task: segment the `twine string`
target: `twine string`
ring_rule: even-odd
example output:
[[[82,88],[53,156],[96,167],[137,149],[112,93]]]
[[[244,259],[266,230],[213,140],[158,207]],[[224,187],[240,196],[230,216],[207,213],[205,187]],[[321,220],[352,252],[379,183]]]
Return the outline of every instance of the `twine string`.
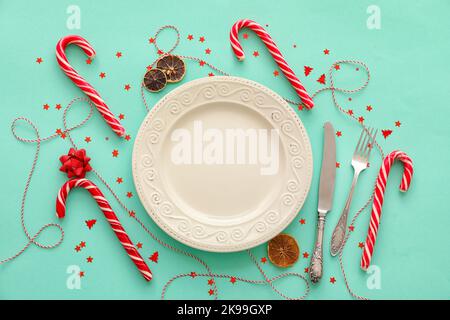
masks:
[[[154,233],[149,230],[133,211],[128,208],[98,171],[93,168],[93,172],[111,193],[118,203],[143,229],[151,238],[162,246],[191,258],[195,260],[205,268],[207,272],[194,275],[197,277],[222,278],[234,279],[242,282],[259,285],[269,285],[273,291],[283,298],[289,300],[301,300],[306,298],[310,290],[309,282],[304,275],[293,272],[286,272],[273,277],[269,278],[253,254],[251,250],[247,250],[250,259],[256,265],[264,280],[255,280],[223,274],[214,273],[207,263],[195,255],[171,245],[158,238]],[[59,137],[59,132],[41,139],[38,128],[29,118],[19,117],[12,121],[11,129],[13,136],[18,140],[25,143],[36,143],[36,149],[24,189],[21,203],[20,216],[21,224],[28,241],[25,246],[15,254],[0,261],[1,264],[14,260],[29,248],[33,244],[43,249],[50,249],[58,247],[64,239],[64,231],[61,225],[54,223],[45,224],[32,236],[25,225],[25,209],[26,199],[38,161],[41,143]],[[331,91],[332,100],[336,108],[359,123],[362,128],[369,134],[367,127],[352,114],[345,111],[337,100],[336,92],[347,94],[358,92],[366,88],[370,80],[370,70],[363,62],[355,60],[342,60],[334,62],[329,71],[330,86],[317,90],[312,96],[313,100],[320,92]],[[93,115],[94,105],[87,97],[72,99],[63,111],[63,133],[67,136],[72,147],[77,148],[70,132],[85,125]],[[334,67],[339,64],[349,64],[362,66],[367,75],[365,82],[355,89],[340,88],[335,86],[333,74]],[[158,53],[162,56],[170,54],[175,50],[180,41],[180,32],[175,26],[167,25],[158,29],[154,37],[153,43]],[[291,297],[281,292],[273,283],[278,280],[289,276],[299,278],[304,282],[306,287],[303,295],[296,297]],[[80,122],[70,127],[67,124],[67,113],[74,103],[83,101],[88,103],[90,110],[88,115]],[[173,46],[165,52],[157,45],[157,38],[164,29],[173,29],[176,33],[176,40]],[[60,233],[59,239],[52,244],[42,244],[36,240],[42,232],[51,227],[58,229]],[[354,293],[350,286],[345,272],[342,255],[351,233],[347,233],[341,250],[339,254],[339,262],[347,290],[354,298],[362,300],[368,299]],[[16,129],[18,121],[22,121],[31,126],[35,134],[35,139],[25,138],[17,134]],[[180,58],[198,62],[202,62],[213,70],[225,76],[231,75],[198,57],[178,55]],[[192,273],[183,273],[174,276],[167,281],[162,290],[161,299],[165,298],[169,286],[177,279],[192,276]],[[355,214],[350,225],[353,226],[360,215],[368,206],[373,199],[373,192],[369,199]],[[142,81],[141,88],[141,94],[144,105],[148,113],[150,109],[144,94],[144,86]],[[301,101],[284,98],[288,103],[300,107]],[[214,293],[214,299],[218,299],[218,289],[214,280],[212,286]],[[381,156],[385,157],[380,145],[374,142]],[[158,58],[150,65],[154,66]]]

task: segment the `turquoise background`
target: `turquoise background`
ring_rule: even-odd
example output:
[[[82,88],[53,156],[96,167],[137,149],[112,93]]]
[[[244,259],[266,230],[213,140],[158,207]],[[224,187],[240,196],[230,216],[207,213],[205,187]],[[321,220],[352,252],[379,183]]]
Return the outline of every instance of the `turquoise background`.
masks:
[[[386,140],[380,135],[378,140],[386,152],[399,148],[414,159],[415,173],[410,190],[405,195],[398,191],[402,166],[395,166],[390,176],[373,263],[381,268],[381,290],[369,290],[366,286],[367,275],[359,269],[360,250],[357,243],[365,240],[370,212],[366,210],[359,220],[344,255],[349,281],[357,293],[376,299],[446,299],[450,298],[449,215],[448,211],[449,115],[449,98],[450,2],[445,0],[399,1],[356,0],[348,1],[264,1],[258,0],[236,1],[2,1],[0,2],[1,76],[0,140],[1,144],[0,171],[0,260],[12,255],[24,246],[27,240],[21,228],[19,216],[21,197],[36,146],[16,141],[10,131],[11,121],[18,116],[26,116],[36,122],[44,137],[62,127],[62,112],[55,109],[57,102],[65,106],[72,98],[83,95],[59,69],[54,56],[56,42],[64,35],[76,33],[86,37],[98,52],[90,66],[81,50],[71,47],[67,52],[70,62],[100,93],[115,114],[125,113],[124,126],[134,139],[145,113],[138,88],[146,66],[156,58],[156,52],[147,41],[162,24],[174,24],[180,28],[182,40],[176,52],[200,57],[235,75],[259,81],[284,96],[296,96],[285,79],[271,74],[277,69],[261,42],[249,31],[249,39],[242,42],[248,58],[242,64],[236,61],[229,46],[228,35],[231,26],[238,18],[251,18],[265,25],[310,92],[322,87],[316,80],[338,59],[362,59],[372,70],[372,82],[362,93],[337,96],[345,108],[365,117],[366,123],[382,129],[392,129],[393,133]],[[146,259],[155,251],[159,251],[159,263],[148,262],[155,276],[151,283],[145,283],[121,248],[94,201],[83,190],[77,190],[69,197],[67,217],[61,221],[66,233],[64,242],[55,249],[45,250],[32,246],[16,260],[0,266],[0,299],[39,298],[47,299],[116,298],[159,299],[163,285],[176,273],[205,272],[194,260],[167,250],[156,243],[106,194],[132,239],[144,245],[140,251]],[[328,245],[331,232],[342,209],[352,176],[350,160],[360,128],[332,106],[330,92],[317,96],[315,110],[298,112],[311,138],[315,169],[311,191],[299,215],[286,231],[296,237],[303,252],[311,253],[314,240],[323,122],[330,119],[343,134],[337,141],[337,157],[342,166],[337,171],[334,209],[327,217],[324,280],[312,289],[308,299],[349,299],[337,261],[330,257]],[[73,132],[73,136],[79,146],[86,148],[93,166],[112,184],[114,189],[157,236],[204,259],[215,272],[257,279],[262,278],[245,252],[229,254],[206,253],[188,248],[167,237],[144,212],[134,189],[130,166],[133,142],[116,138],[97,113],[87,125]],[[67,179],[58,170],[60,156],[68,151],[68,141],[59,138],[44,143],[27,202],[25,216],[26,224],[33,235],[44,223],[57,222],[54,212],[56,192]],[[270,288],[217,280],[220,298],[279,299]],[[177,280],[169,289],[168,298],[190,298],[211,299],[206,278]],[[375,152],[372,157],[372,168],[363,173],[354,197],[351,215],[366,201],[370,194],[381,160]],[[358,86],[364,78],[362,70],[356,72],[354,67],[344,67],[336,73],[337,85],[349,88]],[[66,267],[77,264],[85,273],[80,291],[66,288]],[[373,3],[381,8],[381,30],[368,30],[366,8]],[[66,9],[72,3],[81,8],[81,30],[68,30]],[[299,281],[283,280],[276,284],[286,293],[297,296],[303,294],[304,284]],[[188,72],[182,83],[208,75],[210,69],[188,61]],[[87,115],[87,104],[77,104],[69,113],[69,122],[73,123]],[[59,235],[55,230],[48,230],[38,240],[44,243],[53,243]],[[177,85],[171,85],[159,94],[145,94],[152,105]],[[302,258],[290,271],[303,272],[310,260]],[[268,262],[262,266],[272,276],[282,272]],[[266,244],[252,250],[258,259],[266,255]],[[173,36],[168,32],[161,37],[161,44],[170,45]],[[314,70],[308,78],[303,75],[303,65],[313,66]],[[85,225],[86,219],[97,219],[97,224],[89,231]],[[73,248],[82,240],[88,245],[78,254]],[[111,158],[112,149],[119,149],[119,158]],[[21,132],[33,138],[29,128],[23,127]],[[93,264],[87,264],[85,258],[91,254],[94,258]],[[119,185],[114,182],[119,175],[125,182]],[[89,135],[94,140],[88,144],[82,140]],[[259,50],[260,57],[252,57],[253,50]],[[106,79],[99,79],[99,72],[106,72]],[[373,112],[366,112],[366,105],[373,105]],[[36,57],[42,57],[44,63],[36,64]],[[115,55],[118,50],[124,54],[119,60]],[[124,91],[124,84],[131,84],[131,90]],[[398,119],[402,124],[399,129],[393,125]],[[41,107],[47,103],[51,106],[47,112]],[[130,200],[125,196],[131,190],[134,195]],[[298,223],[301,218],[307,219],[305,226]],[[198,41],[200,35],[207,39],[203,44]],[[194,35],[194,41],[186,40],[188,34]],[[331,51],[329,55],[322,54],[325,47]],[[209,56],[204,53],[206,48],[213,50]],[[330,277],[337,278],[334,285],[329,282]]]

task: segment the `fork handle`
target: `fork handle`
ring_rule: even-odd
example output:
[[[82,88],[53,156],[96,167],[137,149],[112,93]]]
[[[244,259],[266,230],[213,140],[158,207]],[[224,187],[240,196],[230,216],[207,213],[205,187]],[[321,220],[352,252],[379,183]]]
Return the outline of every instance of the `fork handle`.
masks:
[[[344,208],[342,212],[338,222],[332,234],[330,250],[332,256],[336,256],[340,252],[342,245],[344,241],[347,228],[347,220],[350,207],[354,191],[360,171],[355,171],[350,191]]]

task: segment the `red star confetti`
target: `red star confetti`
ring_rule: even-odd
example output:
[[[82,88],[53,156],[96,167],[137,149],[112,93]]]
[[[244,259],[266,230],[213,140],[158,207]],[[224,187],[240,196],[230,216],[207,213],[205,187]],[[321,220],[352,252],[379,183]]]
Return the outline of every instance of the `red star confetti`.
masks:
[[[211,52],[211,50],[212,49],[209,48],[205,49],[205,54],[208,54],[208,56]]]
[[[129,91],[131,87],[129,84],[125,84],[127,85],[124,85],[124,89],[127,91]]]
[[[202,67],[207,63],[205,61],[201,60],[199,62],[200,67]]]
[[[253,53],[254,58],[255,57],[258,57],[259,55],[259,53],[256,49]]]
[[[118,117],[121,121],[122,120],[125,118],[125,115],[121,113],[121,115],[120,113]]]
[[[43,107],[44,110],[49,110],[50,106],[48,104],[44,104]]]
[[[303,219],[299,219],[301,220],[299,221],[301,225],[304,225],[306,222],[306,220],[302,218]]]
[[[369,106],[366,106],[366,110],[369,112],[372,111],[373,107],[371,105],[367,105]]]
[[[336,162],[336,168],[340,168],[340,163],[338,162]]]
[[[346,112],[350,115],[353,115],[354,113],[352,109],[350,109]]]
[[[310,255],[306,252],[304,252],[303,255],[304,258],[308,258],[309,256]]]
[[[86,258],[87,262],[88,263],[92,263],[93,262],[93,258],[94,257],[90,256]]]
[[[214,293],[214,290],[212,289],[211,288],[208,292],[211,297]]]
[[[203,36],[202,35],[199,39],[199,40],[202,44],[205,40],[205,37]]]
[[[62,139],[65,139],[66,137],[66,133],[61,130],[62,129],[57,129],[56,132]]]
[[[336,134],[337,137],[341,137],[342,136],[342,132],[341,131],[337,131]]]
[[[131,138],[132,137],[128,134],[123,138],[127,141],[129,141]]]
[[[146,67],[147,71],[149,71],[153,68],[151,67],[153,66],[149,65]]]
[[[329,49],[324,49],[323,52],[325,55],[329,55],[330,51]]]
[[[339,64],[335,64],[334,67],[335,70],[340,70],[340,65]]]
[[[127,191],[126,196],[129,198],[133,197],[133,193],[132,192],[128,192]]]
[[[212,279],[208,279],[208,285],[210,285],[210,286],[214,284],[214,280]]]
[[[304,273],[308,273],[309,272],[309,268],[307,267],[305,268],[304,269]]]
[[[230,280],[230,281],[233,285],[236,281],[236,277],[231,277]]]
[[[325,80],[326,82],[325,78],[325,74],[323,74],[317,79],[317,83],[318,82],[322,84],[325,84]]]
[[[246,33],[245,33],[242,35],[243,39],[248,39],[249,35]]]
[[[209,77],[213,77],[214,75],[215,74],[211,72],[209,73],[208,74]]]
[[[131,210],[129,213],[130,218],[131,217],[135,217],[135,212]]]
[[[303,109],[303,104],[299,104],[298,106],[298,110],[302,111]]]
[[[114,157],[118,157],[119,154],[118,149],[117,151],[116,149],[112,151],[112,156]]]
[[[80,246],[78,244],[75,248],[76,253],[77,252],[80,252],[81,250]]]
[[[385,139],[392,134],[392,130],[388,129],[384,130],[382,130],[382,134]]]
[[[304,72],[305,76],[308,76],[311,72],[313,69],[313,68],[308,66],[304,66]]]
[[[275,77],[279,76],[279,71],[277,70],[276,69],[273,73],[273,74]]]
[[[190,275],[193,279],[194,278],[197,276],[196,272],[191,272]]]
[[[401,126],[401,122],[400,121],[396,121],[395,124],[396,127],[400,127]]]
[[[116,55],[117,58],[121,58],[122,56],[122,52],[117,52]]]
[[[362,123],[363,123],[365,119],[363,118],[365,117],[360,116],[358,119],[359,122]]]
[[[89,230],[92,229],[92,228],[95,224],[96,223],[96,219],[92,219],[90,220],[86,220],[85,222]]]
[[[89,58],[85,60],[85,63],[89,65],[92,63],[92,59],[90,58]]]
[[[354,230],[354,226],[352,225],[351,224],[348,228],[350,232],[353,232]]]
[[[194,38],[192,34],[189,34],[187,37],[187,39],[190,41],[194,39],[192,38]]]
[[[266,263],[267,262],[267,258],[266,257],[262,257],[260,261],[262,262],[260,263]]]
[[[85,248],[86,246],[86,242],[82,241],[81,241],[79,245],[81,248]]]
[[[61,104],[56,104],[55,108],[56,110],[60,110],[62,108]]]
[[[119,177],[116,179],[116,181],[119,185],[120,184],[123,182],[123,178]]]
[[[159,255],[158,251],[156,251],[149,257],[149,261],[150,260],[155,263],[159,262],[158,261]]]
[[[144,245],[140,242],[139,241],[136,245],[137,249],[141,249],[143,246]]]
[[[335,284],[336,280],[335,277],[330,277],[330,283]]]
[[[79,276],[80,278],[85,276],[85,272],[84,271],[80,271],[79,274]]]
[[[106,77],[106,73],[105,72],[101,72],[99,75],[100,78],[102,79]]]
[[[358,247],[362,249],[363,247],[364,249],[364,243],[363,242],[359,242]]]
[[[43,61],[44,60],[40,57],[39,56],[36,60],[36,63],[41,64]]]
[[[90,143],[92,141],[91,137],[87,136],[86,136],[84,140],[86,143]]]
[[[149,38],[149,43],[152,44],[155,42],[155,39],[152,37]]]

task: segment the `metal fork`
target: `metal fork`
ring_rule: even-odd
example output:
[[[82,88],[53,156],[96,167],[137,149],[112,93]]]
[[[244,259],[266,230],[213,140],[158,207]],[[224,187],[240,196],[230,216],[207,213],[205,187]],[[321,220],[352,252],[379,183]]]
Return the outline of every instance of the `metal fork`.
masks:
[[[351,164],[354,170],[354,175],[350,191],[344,208],[337,224],[333,232],[331,240],[331,255],[335,256],[340,252],[345,236],[347,228],[347,220],[350,207],[354,190],[360,173],[367,168],[370,154],[374,144],[376,135],[378,131],[371,128],[366,129],[364,128],[361,133],[359,140],[353,155]]]

